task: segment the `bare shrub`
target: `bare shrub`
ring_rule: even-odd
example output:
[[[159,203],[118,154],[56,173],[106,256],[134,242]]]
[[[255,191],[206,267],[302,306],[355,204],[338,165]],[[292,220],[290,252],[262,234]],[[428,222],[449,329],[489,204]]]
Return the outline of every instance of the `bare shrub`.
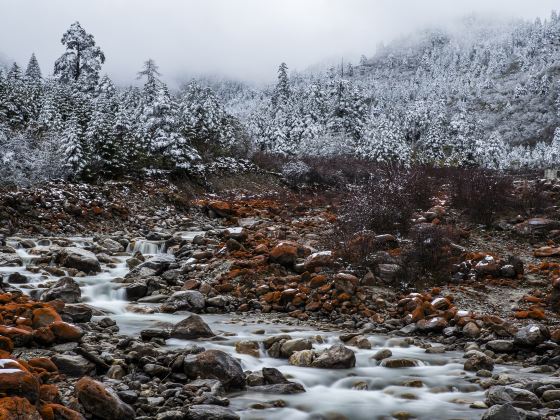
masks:
[[[404,249],[401,255],[402,265],[404,273],[404,282],[408,285],[413,285],[419,288],[441,284],[449,281],[452,270],[452,266],[455,261],[458,252],[458,248],[453,243],[458,240],[458,236],[451,227],[428,224],[422,224],[417,226],[411,231],[410,242]]]
[[[468,215],[473,222],[483,224],[490,226],[501,212],[506,209],[511,208],[513,195],[513,183],[511,178],[501,172],[478,168],[454,168],[450,174],[451,192],[450,190],[451,204],[456,208],[462,210]]]

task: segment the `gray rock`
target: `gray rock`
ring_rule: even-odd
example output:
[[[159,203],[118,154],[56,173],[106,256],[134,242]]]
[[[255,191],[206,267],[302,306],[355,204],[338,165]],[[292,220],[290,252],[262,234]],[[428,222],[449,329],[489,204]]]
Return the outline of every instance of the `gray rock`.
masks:
[[[551,389],[553,390],[549,390],[545,391],[542,395],[542,398],[545,402],[556,401],[560,400],[560,389]]]
[[[266,367],[262,368],[262,376],[265,384],[276,384],[287,383],[288,381],[284,376],[278,369],[274,368],[269,368]]]
[[[28,282],[28,278],[24,275],[18,272],[14,272],[8,276],[8,283],[15,284],[24,284]]]
[[[167,303],[172,305],[178,310],[187,310],[195,312],[199,312],[203,310],[206,306],[206,300],[203,294],[198,291],[192,290],[185,291],[180,291],[175,293],[168,298]]]
[[[207,324],[203,320],[201,317],[195,314],[193,314],[176,324],[173,328],[170,335],[171,338],[185,339],[189,340],[190,339],[207,338],[212,337],[215,335]]]
[[[483,415],[481,420],[524,420],[525,416],[520,414],[511,404],[507,403],[502,405],[495,405],[489,408]]]
[[[536,408],[540,408],[542,405],[538,397],[533,393],[527,390],[510,386],[496,386],[489,389],[486,394],[486,403],[490,406],[497,405],[501,405],[509,403],[515,407],[530,410]]]
[[[544,325],[535,324],[531,324],[524,327],[520,328],[514,337],[514,344],[527,347],[534,347],[541,344],[549,338],[550,334],[548,330]]]
[[[226,353],[219,350],[208,350],[195,355],[188,355],[183,362],[184,373],[190,378],[216,379],[220,381],[226,390],[241,389],[245,387],[246,380],[240,363],[235,359]]]
[[[100,263],[94,253],[79,247],[70,247],[62,249],[57,258],[57,262],[61,265],[68,268],[74,268],[87,274],[97,273],[101,271]]]
[[[0,252],[0,267],[13,267],[22,266],[23,264],[21,257],[15,253],[12,253]]]
[[[68,322],[75,323],[83,323],[88,322],[92,319],[93,313],[93,309],[89,306],[85,304],[78,303],[76,304],[66,304],[63,309],[62,314],[62,318],[68,318]]]
[[[122,252],[125,250],[123,245],[122,245],[118,242],[112,239],[108,238],[107,238],[98,243],[102,246],[102,247],[108,251],[115,253],[116,252]]]
[[[312,366],[317,368],[338,369],[347,369],[355,366],[356,360],[354,352],[350,349],[341,344],[335,344],[321,354],[312,361]]]
[[[294,339],[283,342],[280,348],[280,356],[284,358],[289,358],[294,352],[304,350],[308,350],[312,349],[312,343],[310,339]]]
[[[124,286],[124,292],[127,300],[131,301],[135,301],[145,296],[148,290],[147,285],[143,283],[134,283]]]
[[[513,350],[514,344],[512,340],[492,340],[487,343],[487,348],[495,352],[508,352]]]
[[[465,355],[467,359],[464,364],[464,369],[468,371],[477,371],[482,369],[492,371],[494,368],[494,363],[493,359],[486,355],[486,354],[476,350],[469,350]]]
[[[392,354],[391,350],[387,349],[382,349],[378,351],[373,357],[375,360],[380,361],[384,359],[388,358],[392,356]]]
[[[250,388],[249,390],[255,392],[265,393],[282,394],[293,394],[305,392],[305,388],[300,383],[292,382],[288,382],[286,383],[274,384],[255,386]]]
[[[230,409],[225,407],[214,405],[192,405],[189,409],[185,417],[184,418],[188,420],[237,420],[241,418],[238,415]]]
[[[61,373],[71,376],[77,377],[81,377],[91,373],[95,367],[93,363],[81,356],[77,355],[58,354],[51,357],[51,359]]]
[[[75,280],[70,277],[63,277],[56,282],[53,286],[42,294],[41,299],[44,301],[51,301],[56,299],[60,299],[66,303],[77,303],[81,301],[81,291],[79,285]]]

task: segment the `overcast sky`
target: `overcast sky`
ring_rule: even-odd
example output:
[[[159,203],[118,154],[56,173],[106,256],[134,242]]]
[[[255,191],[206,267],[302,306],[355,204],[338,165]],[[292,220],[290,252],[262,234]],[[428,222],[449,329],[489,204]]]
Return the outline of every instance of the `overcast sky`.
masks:
[[[552,9],[560,7],[558,0],[0,0],[0,52],[10,59],[25,65],[31,53],[35,52],[45,74],[51,74],[54,61],[63,51],[60,41],[61,35],[72,22],[78,20],[87,31],[93,34],[108,58],[103,69],[120,84],[131,83],[146,57],[155,59],[167,81],[172,83],[182,76],[208,73],[246,80],[268,81],[275,76],[278,64],[284,60],[293,69],[302,69],[330,58],[344,56],[355,60],[362,54],[371,55],[380,41],[386,42],[422,27],[443,22],[472,13],[528,18],[547,17]]]

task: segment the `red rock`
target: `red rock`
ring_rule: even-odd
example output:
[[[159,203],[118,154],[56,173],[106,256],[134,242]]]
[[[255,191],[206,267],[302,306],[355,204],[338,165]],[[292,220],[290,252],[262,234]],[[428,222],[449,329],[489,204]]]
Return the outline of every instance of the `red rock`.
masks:
[[[88,377],[83,377],[75,384],[75,392],[80,402],[87,412],[92,414],[104,420],[111,420],[134,419],[135,413],[131,407],[121,401],[115,392],[101,383]]]
[[[20,328],[10,327],[0,325],[0,336],[4,336],[10,338],[16,347],[21,346],[26,346],[31,343],[32,339],[32,332]]]
[[[58,372],[58,369],[54,363],[49,359],[45,357],[39,357],[37,358],[33,358],[28,360],[29,367],[30,366],[36,368],[44,369],[46,371],[56,373],[54,372]]]
[[[317,275],[313,277],[312,277],[309,283],[310,288],[312,288],[314,289],[319,287],[325,284],[327,280],[326,276],[322,275]]]
[[[56,339],[56,338],[54,334],[49,327],[40,327],[33,331],[33,338],[36,343],[43,345],[50,345],[54,343]]]
[[[59,400],[59,391],[57,386],[52,384],[44,384],[40,386],[40,399],[45,402],[55,402]]]
[[[34,404],[39,400],[39,390],[40,384],[36,377],[29,372],[17,362],[14,361],[9,363],[3,363],[0,369],[0,395],[21,397],[25,398]]]
[[[298,256],[298,245],[294,243],[290,242],[282,242],[274,247],[269,254],[271,261],[275,262],[284,266],[289,267],[293,266]]]
[[[357,287],[359,283],[359,279],[355,276],[350,274],[343,273],[339,273],[334,276],[334,284],[335,288],[343,292],[351,294],[355,292]]]
[[[62,321],[60,315],[56,312],[54,308],[50,307],[44,307],[42,308],[38,308],[33,311],[33,328],[38,328],[47,326],[51,324],[56,321]]]
[[[6,337],[0,336],[0,350],[10,353],[13,351],[14,346],[12,340],[8,337]]]
[[[560,256],[560,247],[556,247],[546,246],[534,250],[534,256],[537,257],[547,257]]]
[[[50,403],[48,404],[43,404],[40,409],[40,413],[43,419],[44,420],[85,420],[85,418],[78,412],[59,404]]]
[[[0,398],[0,420],[42,420],[40,415],[35,406],[33,406],[26,398],[10,397]]]
[[[54,334],[58,342],[74,342],[80,340],[84,333],[82,329],[77,326],[61,321],[53,322],[49,327]]]

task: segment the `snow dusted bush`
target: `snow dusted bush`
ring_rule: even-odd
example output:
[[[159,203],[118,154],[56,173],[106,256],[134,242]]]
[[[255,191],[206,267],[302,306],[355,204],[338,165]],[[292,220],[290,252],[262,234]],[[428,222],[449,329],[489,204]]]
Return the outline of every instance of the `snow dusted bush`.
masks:
[[[48,138],[41,141],[19,134],[14,135],[5,131],[0,130],[0,178],[3,183],[21,186],[33,184],[59,178],[65,178],[68,174],[68,169],[62,155],[58,144],[58,140],[54,138]]]
[[[291,185],[295,187],[306,182],[311,172],[311,168],[304,162],[300,160],[292,161],[285,164],[282,168],[281,172],[284,179]]]

